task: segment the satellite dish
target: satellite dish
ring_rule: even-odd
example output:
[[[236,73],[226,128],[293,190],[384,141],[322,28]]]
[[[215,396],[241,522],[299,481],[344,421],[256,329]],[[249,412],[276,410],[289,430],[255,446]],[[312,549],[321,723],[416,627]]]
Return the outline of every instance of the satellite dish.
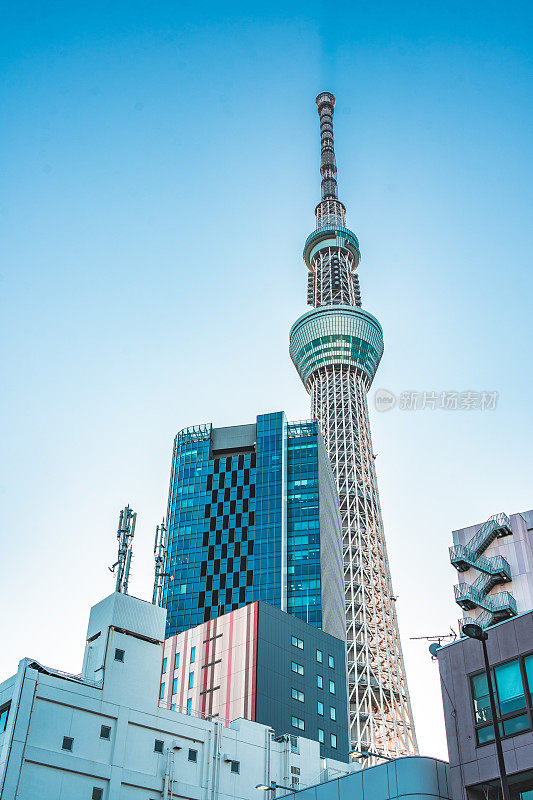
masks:
[[[437,657],[437,653],[441,646],[439,642],[433,642],[429,647],[429,651],[432,657],[435,658]]]

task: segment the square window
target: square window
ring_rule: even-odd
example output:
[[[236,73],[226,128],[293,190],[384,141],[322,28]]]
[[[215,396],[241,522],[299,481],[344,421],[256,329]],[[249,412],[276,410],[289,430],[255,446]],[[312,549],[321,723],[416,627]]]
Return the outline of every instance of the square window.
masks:
[[[304,673],[304,669],[303,665],[301,665],[295,662],[291,662],[291,670],[295,673],[301,675],[305,674]]]
[[[123,649],[115,648],[114,660],[120,662],[124,662],[125,652]]]
[[[93,787],[92,794],[92,800],[102,800],[103,798],[103,789],[99,787]]]
[[[239,774],[240,772],[240,762],[235,760],[232,760],[230,766],[231,772],[234,773]]]
[[[72,751],[73,749],[73,744],[74,740],[72,737],[68,737],[64,736],[63,739],[62,745],[62,749],[68,751]]]
[[[335,694],[335,684],[333,680],[330,680],[329,683],[329,691],[331,694]]]
[[[337,738],[336,734],[331,733],[331,747],[335,749],[337,748]]]
[[[324,730],[319,728],[318,731],[318,740],[320,743],[324,743]]]
[[[323,676],[321,675],[317,675],[317,686],[319,689],[323,689]]]
[[[334,657],[331,655],[329,655],[328,658],[328,664],[331,669],[335,668],[335,664]]]
[[[291,688],[291,695],[292,699],[294,699],[300,702],[305,702],[305,697],[303,692],[295,688]]]
[[[321,716],[325,715],[324,714],[324,706],[322,702],[321,701],[317,701],[317,713]]]
[[[111,726],[102,725],[101,728],[100,734],[100,738],[108,740],[110,739],[111,730]]]
[[[316,659],[318,663],[322,663],[323,661],[323,656],[322,651],[317,649],[316,652]]]
[[[165,741],[156,739],[154,743],[154,752],[159,753],[163,753],[164,746],[164,742]]]
[[[188,761],[196,763],[197,761],[197,750],[193,749],[189,749],[188,754]]]
[[[299,649],[304,649],[304,641],[295,636],[291,636],[291,644]]]
[[[336,711],[335,707],[330,707],[330,718],[332,721],[336,721]]]

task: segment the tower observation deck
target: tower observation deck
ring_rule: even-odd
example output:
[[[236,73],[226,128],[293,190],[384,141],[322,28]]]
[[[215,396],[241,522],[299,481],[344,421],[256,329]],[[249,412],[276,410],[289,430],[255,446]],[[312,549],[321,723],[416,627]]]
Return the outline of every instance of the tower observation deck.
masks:
[[[357,268],[360,260],[359,242],[353,232],[346,228],[345,207],[338,198],[333,133],[334,95],[323,91],[316,98],[320,120],[322,197],[315,210],[316,228],[306,241],[303,255],[308,271],[308,304],[314,307],[296,321],[290,332],[290,355],[311,398],[312,416],[318,420],[337,482],[342,524],[348,668],[348,685],[351,749],[391,756],[416,754],[417,746],[400,640],[382,519],[369,422],[367,395],[383,353],[383,334],[378,320],[362,308]]]

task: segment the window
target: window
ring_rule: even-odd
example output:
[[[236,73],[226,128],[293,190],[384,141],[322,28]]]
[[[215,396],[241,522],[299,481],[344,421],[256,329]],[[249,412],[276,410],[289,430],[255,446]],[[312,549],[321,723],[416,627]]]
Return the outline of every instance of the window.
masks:
[[[525,709],[525,699],[520,671],[520,665],[518,659],[495,668],[494,671],[501,716],[520,710]]]
[[[293,774],[299,776],[301,772],[299,767],[291,766],[291,774]]]
[[[332,721],[336,721],[336,711],[335,707],[330,707],[330,718]]]
[[[123,649],[115,648],[114,660],[120,662],[124,662],[125,652]]]
[[[292,698],[300,702],[305,702],[305,698],[303,692],[294,688],[291,689],[291,694]]]
[[[324,730],[319,728],[318,731],[318,741],[323,744],[325,739],[324,734]]]
[[[335,682],[332,680],[330,680],[329,683],[329,692],[334,695],[335,693]]]
[[[111,728],[110,726],[102,725],[101,728],[100,734],[100,738],[103,739],[110,740]]]
[[[294,636],[291,636],[291,644],[299,649],[303,650],[304,648],[304,641]]]
[[[7,704],[0,708],[0,734],[6,730],[8,717],[9,716],[10,704]]]
[[[92,794],[92,800],[103,800],[103,788],[97,787],[93,787]]]
[[[492,681],[500,724],[500,732],[502,737],[512,736],[532,728],[531,721],[533,698],[531,694],[533,674],[533,653],[523,658],[517,658],[494,667],[491,671]],[[478,746],[494,741],[494,728],[490,704],[487,679],[484,672],[470,677],[474,722]]]
[[[291,662],[291,670],[295,673],[302,675],[304,674],[304,669],[303,665],[301,665],[295,662]]]
[[[162,674],[165,674],[167,670],[167,659],[166,656],[163,660],[162,667]]]
[[[68,737],[64,736],[63,738],[62,745],[62,749],[68,751],[72,751],[73,749],[73,744],[74,740],[72,737]]]
[[[197,761],[197,750],[193,749],[189,749],[188,754],[188,761],[196,763]]]
[[[194,672],[190,672],[189,674],[188,689],[192,689],[193,688],[194,680]]]
[[[335,749],[337,748],[337,738],[336,734],[332,733],[331,732],[330,739],[331,743],[331,747]]]
[[[160,686],[160,693],[159,698],[160,700],[164,699],[165,689],[165,684],[163,681]]]
[[[230,763],[230,769],[232,773],[239,774],[240,772],[240,762],[233,759]]]
[[[292,734],[289,734],[290,741],[291,747],[291,753],[298,754],[299,754],[300,750],[299,749],[298,737]]]
[[[180,654],[178,651],[175,656],[174,669],[178,669],[179,668]]]
[[[173,695],[176,694],[177,690],[178,679],[174,677],[173,682],[172,689],[172,693]]]
[[[292,775],[291,778],[291,788],[294,789],[298,790],[299,788],[300,780],[299,782],[299,777]]]
[[[195,661],[196,647],[192,647],[191,649],[190,658],[190,663],[194,663]]]
[[[317,649],[316,652],[316,659],[318,663],[322,663],[323,661],[323,655],[322,651]]]
[[[335,664],[334,657],[331,655],[329,655],[328,658],[328,663],[329,667],[333,669],[335,668]]]
[[[324,707],[323,702],[319,701],[317,701],[317,713],[321,716],[325,715],[324,714]]]
[[[187,700],[186,711],[187,714],[190,715],[192,710],[192,698],[188,698]]]
[[[319,689],[323,689],[323,676],[318,674],[317,677],[317,686]]]
[[[163,753],[164,746],[164,742],[165,741],[156,739],[154,743],[154,752],[159,753]]]
[[[300,730],[305,730],[305,724],[303,719],[293,716],[291,718],[291,722],[292,726],[299,729]]]

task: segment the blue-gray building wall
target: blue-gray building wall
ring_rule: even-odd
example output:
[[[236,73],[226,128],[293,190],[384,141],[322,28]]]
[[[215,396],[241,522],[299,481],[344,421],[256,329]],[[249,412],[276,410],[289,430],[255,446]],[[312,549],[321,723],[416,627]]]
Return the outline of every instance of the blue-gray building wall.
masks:
[[[471,677],[484,671],[483,650],[480,642],[466,637],[438,649],[438,657],[450,767],[450,782],[453,800],[471,800],[484,797],[488,786],[497,787],[499,782],[495,743],[478,744],[475,725]],[[512,798],[520,799],[519,787],[526,785],[533,790],[533,716],[532,699],[533,685],[530,686],[524,699],[525,710],[521,709],[518,701],[518,688],[512,686],[516,709],[513,713],[515,720],[525,715],[529,722],[528,729],[513,735],[505,735],[502,741],[506,769],[511,787]],[[533,612],[528,612],[488,628],[487,646],[490,665],[494,667],[519,659],[522,663],[522,680],[527,681],[523,663],[524,658],[533,653]],[[496,686],[496,703],[500,702]]]
[[[257,630],[256,721],[271,726],[277,735],[286,734],[300,735],[319,741],[319,728],[324,732],[320,751],[322,757],[348,761],[349,741],[345,642],[305,623],[295,616],[286,614],[268,604],[260,603]],[[303,675],[291,669],[293,662],[303,668]],[[292,725],[293,717],[303,722],[304,728]],[[293,636],[303,643],[303,648],[292,644]],[[300,700],[292,696],[292,689],[303,694]],[[335,708],[335,720],[331,719],[330,708]],[[322,688],[318,688],[318,675],[322,676]],[[322,716],[318,710],[318,702],[323,703]],[[336,746],[332,746],[331,733],[336,737]],[[322,654],[322,662],[317,661],[317,650]],[[330,680],[334,685],[334,693],[330,692]],[[333,666],[329,665],[329,656],[333,657]]]

